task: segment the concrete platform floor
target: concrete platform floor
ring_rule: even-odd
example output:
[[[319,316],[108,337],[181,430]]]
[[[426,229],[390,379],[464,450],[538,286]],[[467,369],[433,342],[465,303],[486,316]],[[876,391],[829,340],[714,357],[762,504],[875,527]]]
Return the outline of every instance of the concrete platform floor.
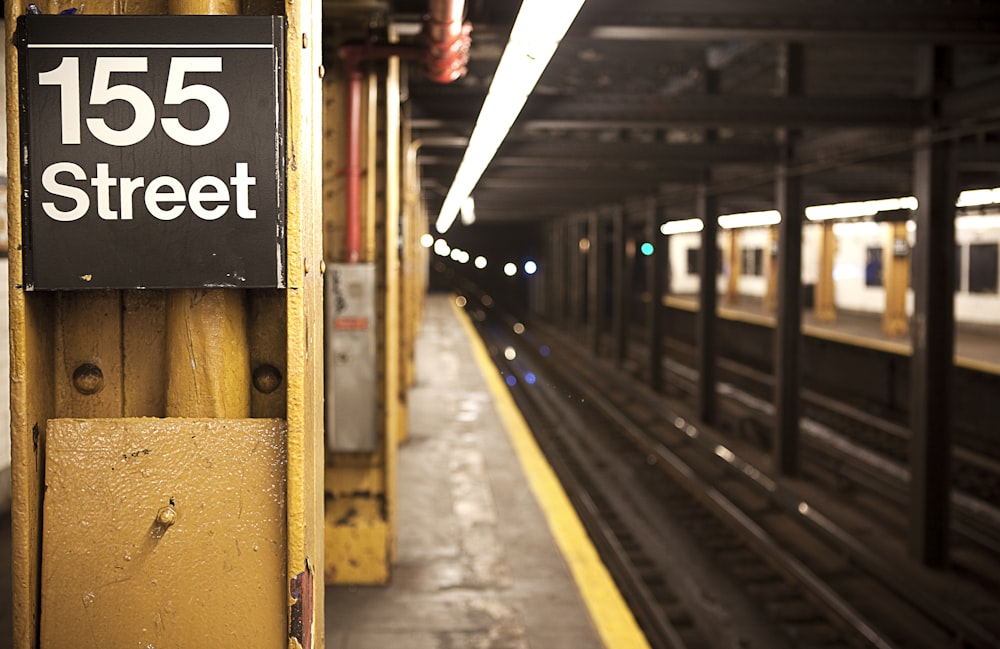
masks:
[[[410,393],[410,439],[401,447],[399,463],[399,560],[387,587],[328,587],[326,595],[327,649],[570,649],[596,649],[603,646],[562,555],[556,547],[543,514],[528,487],[518,460],[503,428],[465,335],[446,296],[430,295],[416,351],[417,382]]]

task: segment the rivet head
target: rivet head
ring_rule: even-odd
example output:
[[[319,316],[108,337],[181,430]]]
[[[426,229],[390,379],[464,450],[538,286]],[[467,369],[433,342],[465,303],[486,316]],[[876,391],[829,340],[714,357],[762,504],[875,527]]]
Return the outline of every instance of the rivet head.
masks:
[[[277,390],[282,381],[282,376],[280,371],[272,365],[268,364],[258,366],[254,371],[252,379],[254,387],[260,392],[265,394],[269,394]]]
[[[77,367],[72,376],[72,381],[75,389],[80,393],[86,395],[94,394],[98,392],[102,389],[104,382],[104,378],[102,370],[97,366],[91,363],[84,363]]]
[[[158,512],[155,521],[158,525],[165,527],[171,526],[176,521],[176,510],[170,506],[164,506]]]

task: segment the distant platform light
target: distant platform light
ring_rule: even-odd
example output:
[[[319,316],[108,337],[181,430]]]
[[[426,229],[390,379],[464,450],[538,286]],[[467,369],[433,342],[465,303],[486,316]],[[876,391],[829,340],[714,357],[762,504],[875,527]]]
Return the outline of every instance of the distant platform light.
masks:
[[[647,256],[651,256],[654,251],[654,247],[652,243],[648,242],[643,242],[640,247],[640,251],[642,255]]]
[[[506,384],[510,387],[512,387],[516,385],[517,381],[516,377],[512,375],[508,375],[505,379]]]
[[[451,249],[450,247],[444,239],[437,239],[434,244],[434,252],[440,256],[445,257],[449,256]]]
[[[467,303],[467,301],[465,297],[460,295],[456,297],[456,304],[460,307],[465,307]]]
[[[516,350],[511,346],[506,346],[503,352],[504,358],[509,361],[514,361],[517,355]]]
[[[525,326],[520,322],[516,322],[513,326],[513,330],[515,334],[519,335],[523,334],[525,330]]]
[[[702,220],[697,218],[670,221],[663,223],[660,227],[660,232],[664,235],[691,233],[699,232],[703,230],[704,224]]]
[[[486,268],[488,262],[486,258],[482,256],[477,256],[474,261],[475,268],[482,269]]]
[[[550,348],[546,345],[542,345],[539,350],[539,352],[543,357],[547,357],[549,356],[551,352]]]
[[[537,379],[533,372],[527,372],[524,377],[525,382],[531,385],[535,384]]]
[[[421,236],[420,241],[420,245],[425,248],[430,248],[434,243],[434,237],[430,233],[426,233]]]
[[[504,267],[504,272],[506,276],[513,277],[517,272],[517,265],[509,261]]]
[[[591,246],[591,241],[587,238],[581,238],[578,245],[581,252],[585,253],[589,251]]]
[[[536,273],[538,268],[536,262],[532,260],[528,260],[524,263],[523,268],[524,272],[528,275],[532,275]]]

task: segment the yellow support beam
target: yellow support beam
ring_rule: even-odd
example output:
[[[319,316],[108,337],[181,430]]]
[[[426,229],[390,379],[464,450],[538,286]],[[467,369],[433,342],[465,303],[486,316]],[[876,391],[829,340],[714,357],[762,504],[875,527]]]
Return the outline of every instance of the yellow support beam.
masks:
[[[376,370],[377,380],[375,450],[371,452],[327,452],[325,521],[326,579],[329,583],[380,584],[388,582],[396,553],[396,463],[398,440],[406,423],[401,375],[401,308],[399,242],[400,216],[400,133],[399,62],[394,58],[363,63],[362,86],[362,158],[364,162],[362,201],[362,261],[376,264]],[[326,133],[339,132],[345,128],[346,76],[340,73],[326,85],[328,101]],[[333,182],[324,204],[325,231],[328,235],[345,233],[345,198],[338,182]],[[344,249],[339,242],[326,242],[327,255],[340,253]],[[345,261],[344,257],[326,257],[328,262]],[[328,159],[347,159],[339,153],[329,155]],[[328,146],[343,147],[343,143],[326,141]],[[327,179],[334,170],[327,168]],[[332,407],[351,407],[334,403]]]
[[[739,282],[742,270],[741,263],[740,232],[738,228],[731,228],[729,231],[728,256],[728,268],[727,289],[725,297],[725,302],[731,306],[739,302]]]
[[[833,223],[825,220],[822,224],[821,238],[819,244],[819,265],[814,298],[814,315],[817,322],[832,323],[836,321],[835,290],[833,271],[836,252],[836,238],[833,231]]]
[[[179,497],[155,511],[154,503],[167,496],[158,489],[147,492],[149,471],[124,463],[115,494],[151,501],[140,507],[123,508],[109,499],[94,499],[94,517],[137,516],[141,525],[162,526],[162,543],[209,534],[223,538],[241,528],[222,508],[198,524],[197,500],[222,503],[235,493],[243,507],[266,492],[260,529],[276,562],[267,561],[244,578],[228,573],[227,590],[253,600],[260,579],[277,587],[278,596],[241,609],[266,629],[243,642],[244,646],[284,644],[310,649],[324,645],[322,565],[323,428],[322,317],[322,245],[320,213],[320,149],[321,3],[317,0],[153,0],[141,3],[88,0],[87,14],[279,14],[286,18],[286,289],[205,289],[26,292],[23,287],[18,56],[13,35],[17,17],[27,12],[27,2],[6,2],[6,64],[10,235],[12,498],[14,635],[17,649],[38,647],[43,633],[58,634],[66,614],[109,597],[108,586],[89,599],[65,598],[43,571],[59,572],[59,559],[76,552],[81,541],[70,530],[74,506],[60,508],[59,489],[42,501],[43,485],[60,485],[66,495],[106,486],[73,456],[80,444],[118,430],[124,456],[153,459],[154,447],[163,454],[206,453],[209,446],[191,443],[198,438],[217,446],[218,461],[199,457],[163,463],[154,473],[168,476],[169,490]],[[168,588],[171,565],[154,568],[138,551],[129,565],[141,577],[116,588],[123,606],[143,608],[148,591],[129,593],[154,579],[175,599],[192,597],[205,583]],[[219,631],[219,619],[231,616],[229,595],[205,603],[204,626],[185,618],[186,632],[206,641]],[[109,635],[103,646],[146,644],[132,632],[109,623],[96,630]],[[80,3],[54,0],[35,3],[43,13],[53,14]],[[113,548],[124,542],[110,525],[106,542],[88,543],[91,548]],[[239,545],[230,543],[212,555],[212,565],[223,565]],[[224,457],[232,460],[231,471],[198,479],[194,470],[227,467]],[[101,566],[83,560],[72,567],[80,576]],[[195,543],[183,555],[196,560],[207,544]],[[172,642],[168,625],[156,630],[158,641]],[[268,445],[267,452],[243,448],[254,439]],[[250,543],[239,556],[253,560],[256,548]],[[169,555],[174,545],[161,545],[158,555]]]
[[[883,224],[884,239],[883,252],[883,282],[885,293],[885,306],[882,325],[883,331],[886,335],[894,337],[904,337],[909,333],[906,300],[909,284],[910,263],[909,248],[905,222]]]

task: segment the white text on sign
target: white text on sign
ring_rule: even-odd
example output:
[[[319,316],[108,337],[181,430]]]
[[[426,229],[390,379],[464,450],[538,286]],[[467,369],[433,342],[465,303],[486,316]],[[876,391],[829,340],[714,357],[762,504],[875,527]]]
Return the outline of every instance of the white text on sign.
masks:
[[[256,178],[249,175],[247,162],[236,162],[233,176],[228,179],[228,184],[219,177],[208,175],[197,178],[187,190],[177,178],[167,175],[155,177],[147,185],[144,177],[111,177],[108,163],[98,163],[93,177],[88,183],[97,189],[97,209],[99,217],[104,220],[133,220],[135,193],[142,190],[144,204],[148,213],[157,219],[167,221],[178,218],[188,206],[199,219],[210,221],[222,217],[229,209],[232,199],[229,186],[234,188],[237,215],[243,219],[256,219],[256,210],[250,207],[249,188],[256,184]],[[67,222],[78,220],[88,213],[91,207],[90,195],[78,185],[88,181],[88,176],[81,166],[72,162],[57,162],[47,166],[42,175],[43,189],[53,195],[69,199],[74,203],[69,209],[60,209],[54,202],[44,201],[41,206],[46,215],[56,221]],[[66,173],[79,184],[67,184],[59,177]]]

